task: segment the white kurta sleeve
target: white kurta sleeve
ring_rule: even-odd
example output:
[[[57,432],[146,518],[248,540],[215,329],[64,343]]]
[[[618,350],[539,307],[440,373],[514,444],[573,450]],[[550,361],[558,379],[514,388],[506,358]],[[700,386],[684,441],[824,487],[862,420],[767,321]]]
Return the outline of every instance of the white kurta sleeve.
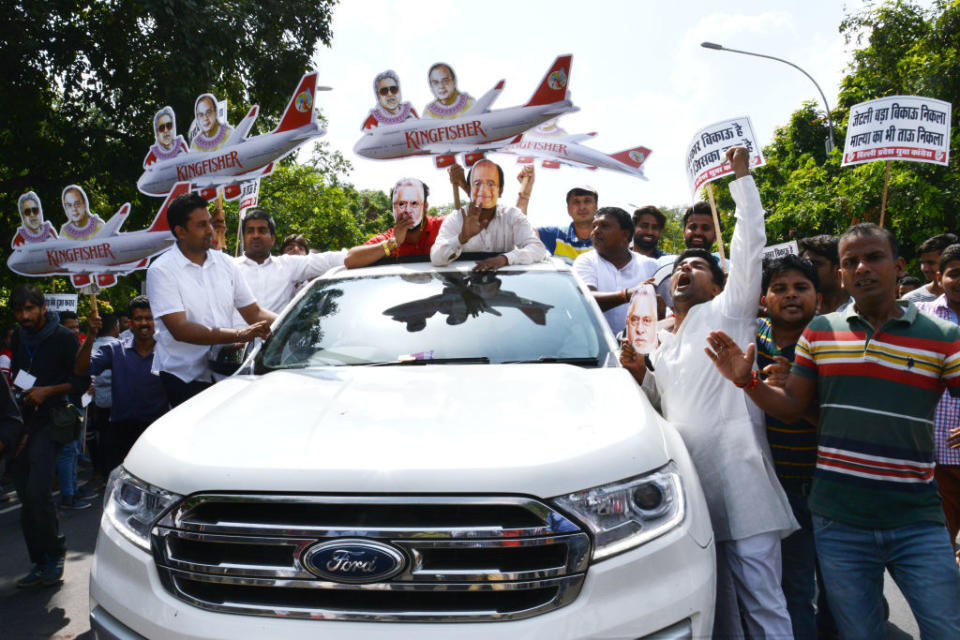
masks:
[[[344,249],[339,251],[332,251],[317,253],[310,253],[304,256],[288,255],[279,256],[278,258],[288,263],[290,282],[299,282],[322,275],[332,268],[343,265],[348,250]]]
[[[515,248],[503,254],[511,265],[521,265],[532,264],[544,260],[549,254],[536,232],[525,215],[516,208],[506,209],[507,221],[510,225],[512,241]]]
[[[457,211],[450,214],[444,219],[430,253],[431,261],[435,266],[445,266],[457,258],[462,253],[462,246],[459,241],[459,236],[462,229],[463,220],[461,211]]]
[[[724,290],[718,297],[721,312],[728,317],[752,317],[756,315],[761,293],[762,269],[762,251],[766,242],[764,214],[757,188],[752,176],[746,176],[730,183],[730,192],[736,204],[735,216],[736,222],[731,243],[730,260],[732,264]]]

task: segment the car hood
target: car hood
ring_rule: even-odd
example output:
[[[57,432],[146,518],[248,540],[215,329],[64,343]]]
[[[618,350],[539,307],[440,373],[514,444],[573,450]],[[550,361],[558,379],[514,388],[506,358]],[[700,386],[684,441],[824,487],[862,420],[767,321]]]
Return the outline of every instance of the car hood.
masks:
[[[516,493],[552,497],[636,475],[662,466],[669,460],[663,423],[625,369],[610,368],[587,369],[563,364],[358,367],[272,373],[258,377],[233,377],[221,382],[158,419],[139,439],[124,463],[127,470],[149,483],[180,494],[215,491],[378,493]]]

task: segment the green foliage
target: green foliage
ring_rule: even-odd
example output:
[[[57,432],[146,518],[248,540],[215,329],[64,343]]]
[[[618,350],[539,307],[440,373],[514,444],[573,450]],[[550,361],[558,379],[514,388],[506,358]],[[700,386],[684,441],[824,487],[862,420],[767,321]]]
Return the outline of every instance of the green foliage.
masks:
[[[864,101],[897,94],[926,96],[954,103],[951,127],[954,152],[960,145],[960,52],[960,0],[942,1],[928,11],[908,1],[887,2],[846,18],[840,28],[850,42],[858,46],[842,86],[837,109],[832,114],[838,148],[826,155],[823,144],[828,134],[825,114],[813,103],[806,103],[792,115],[789,124],[778,129],[771,144],[763,150],[768,164],[753,171],[768,215],[767,232],[770,244],[820,233],[839,234],[853,222],[868,221],[879,223],[886,163],[874,162],[841,169],[842,149],[850,106]],[[960,166],[954,153],[948,167],[901,161],[891,161],[888,197],[884,224],[896,234],[907,258],[913,258],[917,246],[929,236],[959,229],[958,208],[960,201]],[[732,212],[733,202],[719,181],[714,188],[721,211]],[[724,236],[729,240],[732,226],[726,223]]]
[[[107,220],[126,200],[133,204],[126,230],[142,229],[153,217],[162,200],[141,195],[136,188],[142,160],[153,141],[152,118],[158,108],[170,104],[178,115],[178,130],[183,135],[191,123],[195,96],[208,91],[229,102],[229,121],[238,122],[254,102],[260,105],[260,131],[274,127],[300,76],[308,70],[317,43],[330,44],[332,0],[203,2],[199,0],[55,1],[6,0],[0,22],[0,50],[3,54],[2,93],[7,97],[0,125],[0,219],[7,243],[20,223],[15,204],[20,193],[34,189],[43,201],[46,218],[57,227],[65,220],[59,200],[62,188],[75,181],[83,186],[90,197],[91,210]],[[121,283],[103,293],[112,300],[125,300],[137,292],[142,273],[121,278]],[[14,285],[24,280],[0,268],[0,308]],[[65,278],[32,280],[50,291],[73,291]],[[319,154],[325,170],[343,172],[343,159]],[[337,184],[328,176],[326,184]]]

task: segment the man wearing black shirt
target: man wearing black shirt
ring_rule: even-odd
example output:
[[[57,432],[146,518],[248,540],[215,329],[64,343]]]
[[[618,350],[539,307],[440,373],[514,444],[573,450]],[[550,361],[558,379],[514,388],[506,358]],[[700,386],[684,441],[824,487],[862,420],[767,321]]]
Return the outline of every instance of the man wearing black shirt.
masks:
[[[20,285],[12,292],[10,304],[19,326],[12,340],[11,376],[23,412],[24,432],[16,443],[10,469],[21,504],[21,525],[33,568],[29,574],[16,583],[19,588],[57,585],[61,582],[65,552],[64,540],[59,534],[59,524],[52,493],[56,460],[63,443],[74,438],[54,434],[50,414],[65,406],[72,391],[80,392],[84,384],[72,374],[74,358],[79,347],[78,338],[69,330],[59,325],[57,313],[46,310],[43,294],[35,285]]]

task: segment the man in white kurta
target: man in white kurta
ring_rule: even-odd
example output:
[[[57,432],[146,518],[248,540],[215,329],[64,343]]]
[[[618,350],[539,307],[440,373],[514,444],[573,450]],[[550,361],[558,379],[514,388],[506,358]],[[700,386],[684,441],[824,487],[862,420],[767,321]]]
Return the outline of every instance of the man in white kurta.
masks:
[[[524,214],[519,209],[496,204],[503,191],[503,174],[498,165],[488,160],[482,160],[473,167],[468,178],[471,191],[471,204],[447,216],[440,229],[430,254],[432,263],[437,266],[445,266],[459,257],[462,252],[493,252],[502,254],[478,262],[476,270],[494,269],[511,264],[530,264],[544,260],[549,254]]]
[[[650,356],[654,371],[643,378],[643,388],[660,399],[663,415],[678,429],[694,461],[708,503],[718,549],[718,593],[714,637],[743,637],[736,598],[741,600],[750,637],[792,638],[792,628],[781,586],[780,540],[798,528],[786,497],[776,477],[764,430],[763,414],[746,396],[722,377],[705,354],[703,346],[710,331],[723,330],[743,345],[754,340],[757,307],[760,295],[762,250],[765,244],[764,216],[756,186],[749,173],[746,149],[736,148],[727,151],[738,178],[729,187],[736,204],[736,224],[731,245],[731,260],[736,266],[723,286],[722,273],[705,250],[691,249],[680,255],[670,283],[678,322],[673,332],[661,331],[659,348]]]
[[[298,284],[318,276],[335,267],[343,265],[347,250],[312,253],[305,255],[285,255],[275,256],[270,253],[276,241],[274,220],[265,209],[253,208],[247,211],[242,228],[244,247],[244,255],[234,258],[260,307],[278,315],[294,297]],[[234,314],[235,326],[240,327],[247,325],[237,312]]]

